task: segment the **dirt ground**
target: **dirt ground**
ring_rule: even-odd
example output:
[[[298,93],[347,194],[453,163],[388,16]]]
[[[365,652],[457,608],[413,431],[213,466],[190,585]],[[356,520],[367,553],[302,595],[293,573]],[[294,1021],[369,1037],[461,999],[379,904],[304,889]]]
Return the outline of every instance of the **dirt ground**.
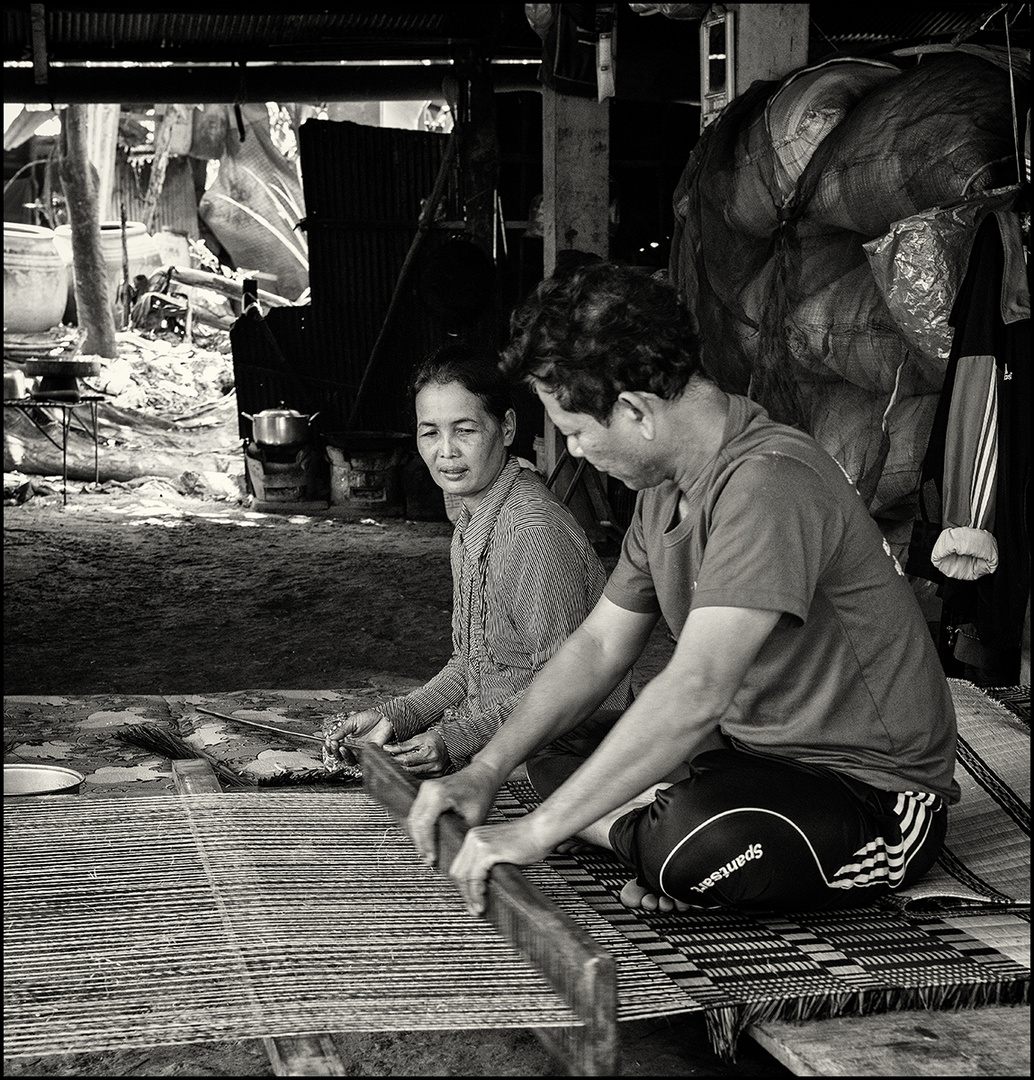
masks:
[[[133,485],[70,485],[67,507],[56,490],[4,508],[4,695],[180,694],[285,688],[374,692],[384,681],[423,680],[439,669],[449,653],[449,522],[390,519],[370,525],[319,516],[255,513],[243,503],[186,497],[170,481],[155,479]],[[392,1032],[338,1038],[347,1075],[553,1075],[555,1067],[534,1036],[525,1030],[447,1033]],[[274,1073],[261,1040],[5,1060],[5,1076],[260,1076]],[[738,1065],[722,1065],[709,1050],[700,1015],[622,1024],[622,1076],[786,1075],[786,1070],[745,1039]],[[671,645],[659,629],[638,679],[662,665]],[[617,554],[614,548],[600,552],[609,566]]]

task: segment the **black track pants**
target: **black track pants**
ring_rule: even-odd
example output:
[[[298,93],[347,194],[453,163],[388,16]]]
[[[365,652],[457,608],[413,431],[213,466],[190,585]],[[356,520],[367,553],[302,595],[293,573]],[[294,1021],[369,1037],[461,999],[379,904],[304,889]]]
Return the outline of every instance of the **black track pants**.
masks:
[[[658,792],[655,801],[622,817],[611,827],[611,848],[635,872],[639,886],[695,905],[811,909],[864,905],[915,882],[933,865],[943,843],[947,816],[942,800],[929,795],[911,796],[881,790],[828,769],[729,749],[704,752],[692,761],[692,776]],[[543,798],[572,770],[574,756],[546,755],[527,764],[532,784]]]

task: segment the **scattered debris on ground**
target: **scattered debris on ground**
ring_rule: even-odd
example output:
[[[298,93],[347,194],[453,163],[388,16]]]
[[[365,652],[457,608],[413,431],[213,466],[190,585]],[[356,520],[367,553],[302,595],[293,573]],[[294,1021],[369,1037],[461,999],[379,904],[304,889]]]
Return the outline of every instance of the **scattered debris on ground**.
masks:
[[[60,495],[65,470],[70,481],[91,483],[91,494],[105,494],[104,485],[161,476],[173,480],[179,493],[204,499],[241,501],[246,497],[245,467],[241,447],[229,332],[202,326],[190,342],[173,326],[151,330],[129,329],[117,333],[118,358],[83,357],[78,351],[82,336],[76,328],[63,326],[38,334],[5,335],[5,404],[12,401],[11,385],[21,388],[20,407],[6,409],[4,432],[5,505],[21,505],[32,498]],[[24,361],[33,358],[97,360],[99,374],[78,379],[80,395],[102,394],[105,398],[96,404],[97,446],[91,432],[92,414],[85,409],[32,404],[38,379],[24,377]],[[62,423],[69,427],[63,439]]]

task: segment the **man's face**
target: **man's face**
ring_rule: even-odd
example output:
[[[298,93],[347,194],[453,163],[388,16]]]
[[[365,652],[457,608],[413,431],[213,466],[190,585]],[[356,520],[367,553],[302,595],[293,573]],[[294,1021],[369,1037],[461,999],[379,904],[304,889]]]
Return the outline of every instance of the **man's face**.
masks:
[[[565,438],[568,451],[574,458],[584,458],[600,471],[619,480],[632,490],[638,490],[658,484],[663,478],[652,459],[651,445],[642,438],[632,412],[619,401],[612,412],[609,425],[604,425],[588,414],[569,412],[560,405],[555,396],[535,380],[533,387],[555,427]]]

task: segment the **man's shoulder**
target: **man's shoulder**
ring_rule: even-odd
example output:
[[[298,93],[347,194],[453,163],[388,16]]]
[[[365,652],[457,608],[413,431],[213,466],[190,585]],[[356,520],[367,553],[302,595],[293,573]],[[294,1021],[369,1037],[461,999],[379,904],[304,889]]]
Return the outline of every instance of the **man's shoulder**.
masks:
[[[809,434],[789,425],[775,422],[762,413],[733,436],[722,449],[723,466],[720,472],[726,476],[734,472],[744,479],[755,475],[766,480],[783,477],[790,483],[797,481],[853,486],[849,476],[836,459]]]
[[[748,399],[740,398],[740,407],[731,411],[732,429],[726,431],[726,442],[724,448],[729,455],[752,452],[753,448],[779,450],[789,454],[811,455],[816,452],[829,456],[814,437],[797,427],[772,419],[764,409]]]

